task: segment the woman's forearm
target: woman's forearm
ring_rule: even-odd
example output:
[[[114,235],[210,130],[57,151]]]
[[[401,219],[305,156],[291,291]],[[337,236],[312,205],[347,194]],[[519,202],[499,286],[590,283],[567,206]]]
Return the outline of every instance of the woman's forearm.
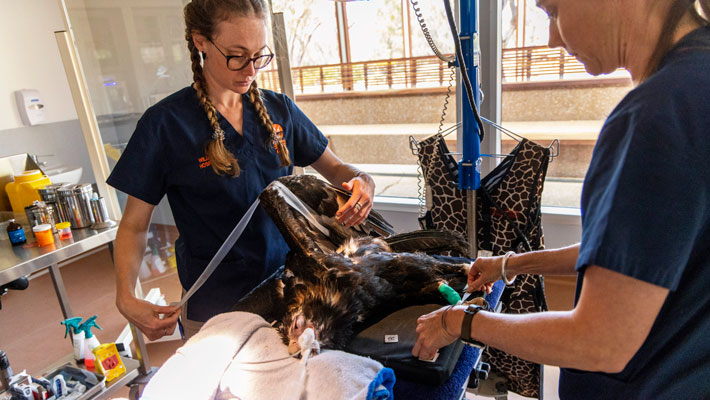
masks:
[[[341,184],[349,181],[357,176],[363,177],[368,185],[372,183],[372,178],[368,175],[350,164],[343,163],[337,166],[331,171],[329,173],[330,176],[324,176],[334,185],[340,187]]]
[[[146,246],[147,234],[154,206],[131,196],[128,196],[124,214],[120,222],[114,246],[114,261],[116,273],[116,296],[117,306],[120,300],[134,298],[135,287]]]
[[[519,315],[479,312],[471,319],[470,334],[473,339],[530,361],[591,371],[618,372],[623,369],[645,341],[668,294],[667,289],[597,266],[588,266],[584,278],[584,284],[577,304],[572,311],[534,313]],[[456,337],[461,334],[465,306],[456,306],[446,314],[447,334]]]
[[[506,275],[529,274],[554,275],[572,275],[576,273],[574,269],[579,252],[579,244],[575,244],[567,247],[557,249],[545,250],[541,250],[527,253],[515,254],[509,258],[506,267]]]
[[[135,287],[140,267],[145,251],[147,236],[146,232],[137,231],[126,228],[123,229],[119,228],[114,245],[114,253],[116,276],[116,283],[117,299],[127,296],[129,297],[134,296]]]

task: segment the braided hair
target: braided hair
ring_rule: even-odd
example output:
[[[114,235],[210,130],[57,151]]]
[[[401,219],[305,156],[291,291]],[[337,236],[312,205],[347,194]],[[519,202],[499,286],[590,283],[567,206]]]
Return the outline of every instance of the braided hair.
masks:
[[[202,64],[204,54],[201,55],[193,40],[193,32],[198,32],[208,38],[212,38],[216,24],[236,15],[254,15],[265,20],[267,7],[264,0],[193,0],[184,7],[185,31],[185,37],[190,55],[194,84],[200,104],[206,115],[213,133],[205,145],[205,152],[215,173],[219,175],[230,175],[234,177],[239,175],[240,169],[237,159],[224,145],[224,133],[219,124],[217,110],[207,94],[207,83],[205,79]],[[261,97],[255,80],[248,90],[249,97],[257,112],[261,123],[269,133],[265,139],[265,147],[275,146],[282,167],[290,165],[289,152],[282,137],[278,136]]]

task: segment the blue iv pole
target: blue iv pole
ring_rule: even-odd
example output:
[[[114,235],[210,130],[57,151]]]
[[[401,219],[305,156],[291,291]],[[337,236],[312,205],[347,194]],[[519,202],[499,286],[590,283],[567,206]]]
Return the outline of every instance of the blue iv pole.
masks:
[[[459,173],[459,190],[466,190],[467,202],[467,222],[470,258],[476,258],[478,252],[476,236],[476,191],[480,186],[480,152],[479,127],[470,106],[467,92],[463,88],[463,84],[459,84],[459,88],[463,93],[461,97],[462,103],[462,145],[463,155],[458,167]],[[468,75],[473,89],[473,95],[476,108],[480,110],[480,90],[479,73],[480,51],[478,35],[478,0],[461,0],[459,4],[460,10],[460,36],[461,48]]]
[[[472,191],[480,188],[480,152],[479,127],[468,102],[468,94],[462,89],[462,136],[463,156],[459,164],[459,189]],[[478,6],[478,0],[462,0],[460,4],[460,38],[462,51],[470,81],[473,88],[473,95],[476,108],[480,110],[480,90],[479,73],[480,51],[478,39],[478,26],[477,22]]]

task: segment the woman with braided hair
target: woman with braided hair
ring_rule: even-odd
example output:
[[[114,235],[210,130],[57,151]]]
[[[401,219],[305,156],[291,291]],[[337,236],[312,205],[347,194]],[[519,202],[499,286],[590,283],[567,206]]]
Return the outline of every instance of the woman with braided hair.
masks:
[[[192,63],[194,84],[173,94],[146,110],[107,183],[128,194],[128,198],[115,243],[117,290],[116,303],[120,312],[150,338],[155,339],[173,332],[180,313],[185,337],[189,337],[210,317],[225,311],[282,265],[288,248],[276,227],[264,211],[258,207],[243,234],[218,268],[182,309],[156,306],[134,297],[134,287],[146,244],[146,236],[153,209],[166,193],[180,236],[176,244],[179,277],[183,288],[189,289],[239,220],[265,187],[276,178],[291,174],[294,166],[311,166],[332,183],[351,191],[354,195],[338,210],[337,219],[345,225],[357,225],[366,218],[372,206],[374,183],[370,177],[338,159],[327,147],[327,139],[291,100],[283,95],[258,88],[256,78],[259,69],[266,67],[274,57],[266,43],[267,6],[265,0],[193,0],[184,7],[185,35]]]
[[[533,362],[560,366],[559,396],[563,399],[710,399],[710,389],[710,141],[710,0],[538,0],[538,6],[548,13],[550,21],[549,47],[563,47],[583,63],[590,74],[610,73],[621,67],[627,69],[636,85],[610,114],[601,130],[583,186],[581,206],[582,238],[579,244],[560,249],[476,259],[469,273],[469,289],[476,290],[493,281],[512,279],[515,274],[577,274],[577,289],[574,309],[562,312],[549,312],[521,315],[497,314],[470,307],[445,308],[419,318],[413,355],[429,359],[436,350],[459,338],[474,344],[480,342]]]

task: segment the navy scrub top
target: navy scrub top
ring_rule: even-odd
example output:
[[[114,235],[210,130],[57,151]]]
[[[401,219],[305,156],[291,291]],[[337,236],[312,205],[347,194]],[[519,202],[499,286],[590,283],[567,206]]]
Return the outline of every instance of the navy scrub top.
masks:
[[[682,39],[666,57],[659,71],[627,95],[611,114],[601,131],[585,181],[582,196],[582,239],[576,268],[579,274],[577,292],[579,297],[586,266],[597,265],[667,289],[669,293],[645,341],[623,371],[613,374],[561,369],[559,393],[561,399],[691,399],[710,398],[710,225],[710,68],[710,26],[692,32]]]
[[[247,95],[243,95],[243,135],[239,134],[223,116],[219,115],[219,123],[225,134],[225,145],[237,158],[241,171],[239,177],[219,176],[213,171],[203,150],[213,132],[193,87],[187,87],[169,96],[147,110],[141,118],[126,148],[106,182],[118,190],[156,206],[166,193],[180,236],[176,244],[179,278],[184,289],[189,289],[240,219],[265,187],[275,179],[292,173],[292,166],[282,167],[273,146],[265,147],[267,133]],[[229,311],[236,302],[283,264],[288,247],[277,228],[262,207],[258,207],[245,231],[220,266],[187,303],[187,315],[190,320],[205,321],[216,314]],[[277,130],[282,130],[293,164],[306,167],[316,161],[326,149],[327,139],[287,96],[262,89],[263,101]]]

